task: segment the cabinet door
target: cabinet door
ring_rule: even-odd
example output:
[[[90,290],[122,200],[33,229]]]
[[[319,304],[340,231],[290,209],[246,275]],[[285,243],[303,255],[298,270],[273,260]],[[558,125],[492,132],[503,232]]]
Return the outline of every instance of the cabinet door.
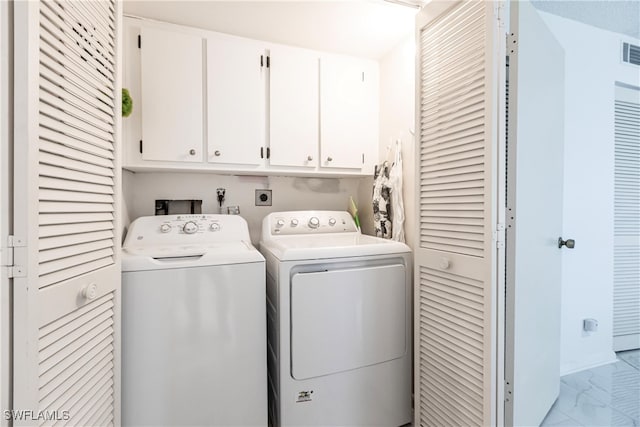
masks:
[[[270,113],[270,165],[279,166],[315,167],[317,160],[319,133],[318,115],[319,81],[319,56],[313,52],[300,49],[279,46],[270,48],[270,93],[269,97]]]
[[[376,62],[341,56],[322,56],[320,71],[320,120],[321,124],[320,167],[362,169],[365,163],[365,156],[377,156],[378,134],[378,67]]]
[[[259,165],[264,163],[263,159],[265,142],[265,93],[266,55],[263,43],[219,34],[213,34],[207,37],[208,149],[208,160],[213,163],[232,164]]]
[[[142,160],[193,162],[201,162],[204,138],[203,131],[203,44],[202,37],[183,33],[143,27],[141,31],[141,105],[143,149]]]

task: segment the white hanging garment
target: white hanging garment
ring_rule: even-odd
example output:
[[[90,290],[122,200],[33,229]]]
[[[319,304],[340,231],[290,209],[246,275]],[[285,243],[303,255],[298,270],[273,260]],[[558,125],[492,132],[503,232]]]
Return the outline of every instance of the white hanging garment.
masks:
[[[391,239],[392,235],[391,194],[391,190],[389,182],[390,165],[386,161],[381,164],[376,166],[374,174],[373,195],[373,203],[374,225],[376,236],[388,239]]]
[[[404,224],[405,220],[403,197],[403,180],[402,176],[403,172],[403,168],[401,150],[401,142],[399,139],[396,143],[395,159],[389,175],[389,184],[391,188],[391,212],[393,213],[392,218],[392,240],[401,242],[405,242]]]

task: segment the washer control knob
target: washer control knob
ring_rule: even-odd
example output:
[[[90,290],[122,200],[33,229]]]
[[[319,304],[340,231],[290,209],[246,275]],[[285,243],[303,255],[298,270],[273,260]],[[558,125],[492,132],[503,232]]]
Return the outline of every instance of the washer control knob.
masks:
[[[285,225],[285,221],[283,219],[279,219],[278,221],[277,219],[276,226],[279,228],[284,226]]]
[[[299,221],[298,220],[294,218],[295,219],[291,219],[290,225],[292,226],[290,227],[297,227],[299,223]]]
[[[163,233],[167,233],[172,230],[170,225],[165,223],[160,226],[160,231]]]
[[[186,234],[193,234],[197,232],[198,230],[198,226],[195,222],[191,221],[187,221],[183,227],[183,232]]]
[[[335,226],[336,223],[336,219],[334,218],[330,218],[328,222],[330,226]]]
[[[210,229],[213,233],[214,232],[220,231],[220,227],[221,228],[219,223],[213,223],[210,225]]]
[[[319,219],[316,217],[312,217],[309,219],[308,226],[313,229],[314,229],[319,227],[320,223]]]

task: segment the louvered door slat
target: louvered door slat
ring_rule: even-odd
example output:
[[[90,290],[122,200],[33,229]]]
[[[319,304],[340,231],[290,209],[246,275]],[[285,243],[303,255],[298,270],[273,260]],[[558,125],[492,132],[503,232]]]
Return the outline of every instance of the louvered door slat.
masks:
[[[86,193],[113,194],[113,188],[109,186],[76,181],[59,179],[45,176],[41,176],[39,182],[39,188],[59,189],[62,190]]]
[[[46,104],[60,109],[63,102],[64,104],[65,111],[76,118],[83,121],[92,123],[95,127],[107,132],[111,132],[113,129],[112,124],[105,122],[73,104],[66,102],[58,96],[54,95],[45,89],[40,92],[41,101]]]
[[[84,92],[73,87],[68,86],[63,89],[58,86],[64,81],[60,77],[55,75],[51,70],[45,67],[41,67],[41,72],[40,87],[50,93],[67,103],[71,104],[83,109],[88,113],[110,124],[114,123],[113,118],[109,116],[109,110],[107,106],[99,102],[95,98],[87,96]]]
[[[49,45],[64,54],[64,59],[73,61],[76,65],[83,70],[82,77],[89,79],[94,79],[96,83],[101,82],[104,84],[98,89],[103,91],[107,88],[113,88],[113,79],[112,74],[114,70],[113,64],[107,61],[103,61],[96,51],[84,41],[77,42],[77,32],[65,21],[45,6],[41,10],[41,26],[44,31],[41,34],[41,38]],[[59,29],[63,30],[62,35]]]
[[[41,151],[52,154],[79,161],[83,163],[98,166],[109,169],[113,169],[113,159],[106,157],[84,152],[70,146],[58,144],[47,140],[41,140]]]
[[[45,152],[40,152],[39,160],[42,165],[53,165],[70,170],[88,173],[104,177],[111,178],[115,175],[112,167],[103,167],[89,164],[64,156],[55,155]]]
[[[110,247],[110,240],[100,240],[91,242],[57,248],[44,251],[41,251],[39,255],[39,263],[43,263],[55,260],[69,257]]]
[[[65,1],[57,1],[58,10],[56,9],[59,13],[63,13],[76,22],[81,22],[82,24],[75,28],[81,43],[95,38],[95,43],[90,43],[92,49],[98,52],[101,58],[109,59],[107,58],[114,58],[114,39],[113,28],[109,25],[105,26],[96,21],[95,17],[88,13],[84,7],[85,2]]]
[[[106,366],[110,364],[112,360],[112,351],[113,347],[109,344],[101,347],[96,346],[96,351],[87,352],[88,357],[79,359],[74,364],[75,371],[71,369],[63,372],[52,380],[44,384],[41,390],[43,398],[43,406],[48,407],[63,407],[67,406],[69,397],[74,395],[84,388],[91,388],[87,383],[89,378]],[[54,392],[62,388],[64,389],[64,393],[60,394]]]
[[[60,121],[92,137],[98,138],[103,141],[108,141],[112,143],[114,140],[113,133],[106,131],[104,131],[92,121],[87,122],[85,118],[79,118],[67,112],[51,105],[49,103],[41,102],[40,107],[40,111],[47,116]]]
[[[66,167],[61,167],[54,164],[48,164],[44,163],[40,165],[40,176],[67,179],[80,182],[95,183],[95,184],[112,186],[114,183],[112,176],[105,176],[73,170]]]
[[[62,41],[54,38],[54,36],[48,32],[43,32],[41,36],[43,43],[41,47],[43,53],[54,61],[61,63],[72,71],[79,78],[86,82],[95,90],[103,91],[108,88],[113,90],[113,82],[105,78],[103,74],[99,73],[96,69],[97,64],[89,64],[87,59],[88,55],[73,50]],[[47,19],[46,14],[42,18]]]
[[[112,111],[110,106],[102,101],[93,93],[78,85],[75,81],[67,79],[64,75],[61,75],[56,72],[55,67],[48,63],[46,65],[41,64],[39,72],[42,78],[41,84],[49,83],[49,88],[52,88],[56,86],[60,87],[60,92],[72,95],[74,97],[91,106],[91,108],[99,110],[101,113],[110,114]]]
[[[80,34],[81,29],[74,26],[73,22],[61,17],[60,12],[64,10],[62,5],[58,2],[49,2],[41,12],[54,22],[60,29],[61,35],[70,36],[73,41],[80,47],[87,52],[92,59],[97,60],[99,66],[104,68],[103,72],[107,76],[113,76],[114,66],[115,62],[112,57],[113,53],[112,46],[109,46],[106,52],[98,46],[92,43],[87,42],[87,38]],[[90,35],[90,38],[95,39],[96,42],[99,42],[101,36],[95,33]],[[70,13],[67,17],[74,18]],[[68,12],[76,13],[72,9]]]

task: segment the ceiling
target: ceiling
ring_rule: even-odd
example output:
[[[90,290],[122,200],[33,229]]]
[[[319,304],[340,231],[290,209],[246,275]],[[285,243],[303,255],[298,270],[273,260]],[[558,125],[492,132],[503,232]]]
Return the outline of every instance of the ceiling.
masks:
[[[124,13],[252,38],[313,49],[377,59],[382,57],[406,37],[413,33],[416,9],[379,0],[264,1],[189,1],[125,0]]]
[[[532,0],[532,4],[539,10],[555,14],[570,19],[585,23],[596,27],[640,39],[640,1],[634,0],[582,1],[576,0],[572,1],[552,0]]]

